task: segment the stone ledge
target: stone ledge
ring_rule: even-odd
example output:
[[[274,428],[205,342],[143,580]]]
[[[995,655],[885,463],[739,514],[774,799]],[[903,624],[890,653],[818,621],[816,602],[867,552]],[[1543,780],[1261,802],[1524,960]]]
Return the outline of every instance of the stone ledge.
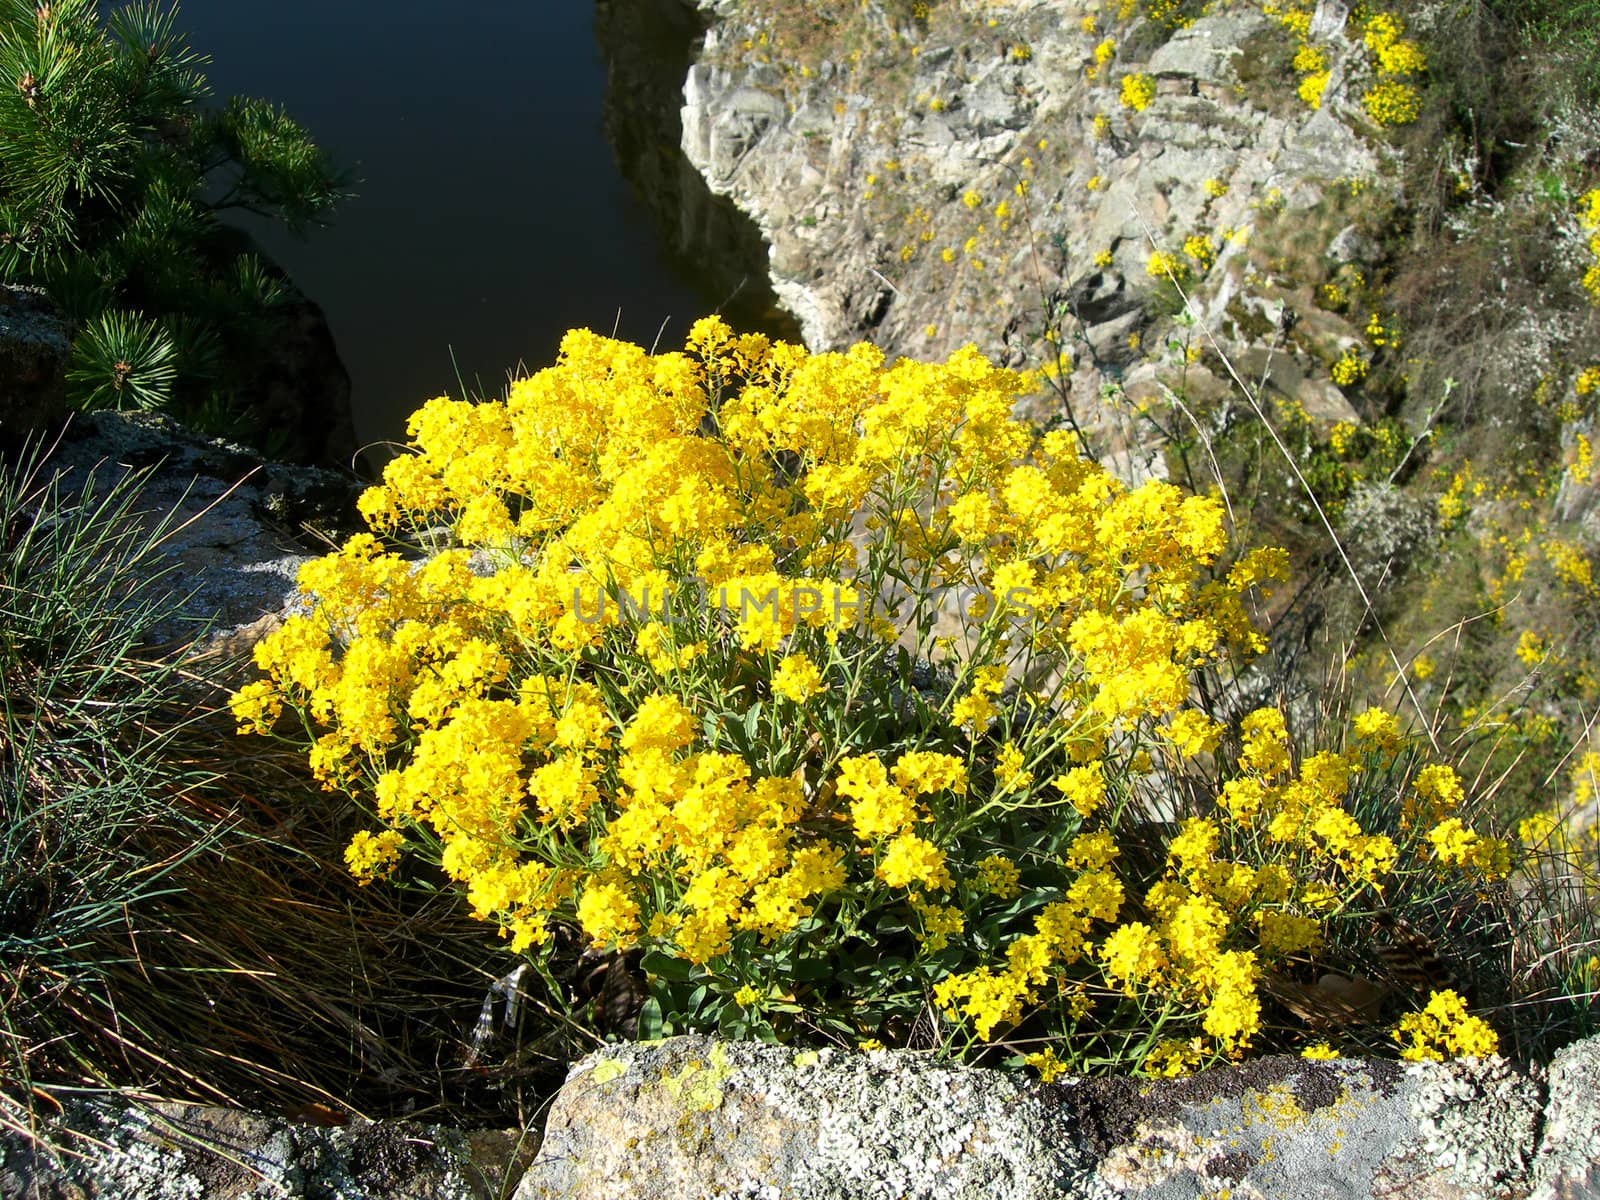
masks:
[[[1384,1196],[1404,1200],[1506,1200],[1590,1196],[1585,1179],[1600,1178],[1600,1109],[1587,1083],[1600,1063],[1600,1038],[1577,1044],[1558,1055],[1547,1076],[1499,1058],[1409,1065],[1363,1060],[1320,1062],[1277,1056],[1169,1082],[1112,1078],[1039,1085],[1017,1075],[959,1067],[907,1053],[797,1052],[789,1048],[682,1038],[597,1052],[574,1066],[550,1113],[542,1150],[516,1193],[516,1200],[680,1200],[684,1197],[825,1200],[880,1196],[937,1200],[978,1195],[1003,1200],[1127,1197],[1162,1200],[1214,1197],[1331,1200]]]
[[[910,1052],[817,1051],[687,1037],[604,1048],[573,1065],[543,1130],[471,1132],[398,1121],[333,1126],[198,1106],[77,1103],[42,1131],[74,1153],[52,1156],[16,1133],[0,1129],[0,1200],[65,1200],[69,1197],[325,1197],[340,1200],[482,1200],[514,1194],[514,1200],[859,1200],[1135,1199],[1140,1200],[1593,1200],[1600,1195],[1600,1106],[1591,1083],[1600,1069],[1600,1036],[1558,1053],[1547,1073],[1497,1058],[1411,1065],[1373,1060],[1314,1062],[1280,1055],[1167,1082],[1114,1077],[1041,1084],[1021,1074],[964,1067]]]

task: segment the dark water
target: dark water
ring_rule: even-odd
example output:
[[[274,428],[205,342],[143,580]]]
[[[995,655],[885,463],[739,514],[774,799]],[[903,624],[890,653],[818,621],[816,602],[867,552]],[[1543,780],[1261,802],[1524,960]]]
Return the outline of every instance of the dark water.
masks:
[[[206,74],[217,98],[240,92],[280,102],[340,164],[356,172],[358,197],[340,206],[330,227],[296,240],[280,230],[245,221],[270,253],[326,312],[352,381],[357,432],[363,442],[402,437],[405,415],[433,394],[460,395],[456,369],[472,394],[500,395],[510,368],[551,363],[563,330],[582,325],[650,345],[665,320],[664,347],[678,345],[690,322],[718,303],[667,261],[652,234],[648,216],[619,172],[601,124],[605,69],[596,45],[590,0],[272,0],[181,0],[178,22],[197,50],[212,57]]]

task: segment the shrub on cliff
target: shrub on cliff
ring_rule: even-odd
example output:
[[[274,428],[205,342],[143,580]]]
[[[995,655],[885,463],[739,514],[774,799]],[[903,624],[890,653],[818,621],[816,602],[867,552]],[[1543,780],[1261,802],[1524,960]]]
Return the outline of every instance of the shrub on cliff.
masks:
[[[885,365],[872,347],[814,356],[700,321],[683,353],[656,355],[581,331],[567,336],[559,365],[516,383],[503,405],[433,400],[411,418],[412,445],[361,503],[377,535],[448,525],[455,543],[418,566],[364,533],[302,572],[315,612],[289,621],[256,652],[269,677],[239,691],[233,705],[244,727],[268,732],[292,709],[316,775],[368,804],[378,821],[349,845],[348,866],[364,880],[388,877],[411,855],[442,871],[518,951],[540,962],[556,925],[579,929],[597,949],[640,952],[653,989],[641,1029],[715,1029],[759,1037],[1010,1048],[1051,1074],[1064,1064],[1174,1072],[1272,1046],[1314,1047],[1328,1025],[1373,1029],[1388,994],[1411,1005],[1393,1031],[1409,1056],[1486,1052],[1496,1036],[1441,978],[1413,993],[1372,980],[1375,911],[1413,908],[1440,917],[1503,893],[1509,847],[1477,831],[1460,779],[1408,741],[1389,712],[1361,712],[1321,747],[1293,748],[1285,715],[1220,688],[1262,645],[1248,614],[1282,552],[1231,553],[1221,502],[1156,481],[1130,489],[1082,456],[1072,434],[1036,435],[1010,415],[1021,380],[966,349],[944,363]]]
[[[68,379],[74,397],[82,407],[174,407],[187,419],[225,426],[232,420],[230,363],[246,349],[284,294],[283,283],[216,220],[231,208],[277,218],[296,230],[324,217],[342,194],[343,181],[302,128],[268,102],[235,97],[219,110],[205,109],[204,58],[193,52],[175,27],[176,9],[141,0],[104,15],[94,0],[5,0],[0,5],[0,280],[44,286],[79,324]]]

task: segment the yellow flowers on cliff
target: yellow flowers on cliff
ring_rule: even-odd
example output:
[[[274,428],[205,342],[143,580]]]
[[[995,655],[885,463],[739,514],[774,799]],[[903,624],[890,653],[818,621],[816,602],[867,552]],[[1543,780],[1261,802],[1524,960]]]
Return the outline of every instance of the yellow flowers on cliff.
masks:
[[[1399,125],[1414,122],[1421,112],[1421,95],[1406,78],[1424,73],[1427,65],[1425,55],[1415,43],[1405,39],[1403,22],[1393,14],[1378,12],[1368,17],[1364,27],[1363,40],[1378,74],[1378,80],[1362,97],[1363,105],[1371,119],[1381,125]]]
[[[1580,226],[1588,235],[1588,250],[1594,260],[1583,275],[1582,284],[1595,304],[1600,305],[1600,187],[1590,191],[1580,198],[1578,206],[1578,218]]]
[[[1138,72],[1123,76],[1120,87],[1120,101],[1124,107],[1136,112],[1142,112],[1154,100],[1156,92],[1154,79],[1146,73]]]
[[[409,422],[411,444],[359,504],[371,529],[301,571],[310,606],[258,645],[259,679],[232,699],[242,729],[268,733],[294,712],[315,777],[356,797],[372,818],[346,855],[361,881],[405,874],[408,856],[442,873],[517,952],[541,959],[559,925],[608,950],[642,950],[663,1026],[875,1041],[903,1038],[930,1001],[949,1040],[991,1041],[1036,1015],[1055,1041],[1033,1057],[1042,1071],[1107,1053],[1168,1073],[1247,1053],[1266,1036],[1264,977],[1322,949],[1338,922],[1371,906],[1399,868],[1492,879],[1505,872],[1506,847],[1470,828],[1444,774],[1416,769],[1414,821],[1376,829],[1352,798],[1385,787],[1406,742],[1392,713],[1362,712],[1346,750],[1296,755],[1283,713],[1269,707],[1224,720],[1197,704],[1199,673],[1244,663],[1264,646],[1248,615],[1259,585],[1283,574],[1282,550],[1231,555],[1223,502],[1155,479],[1132,488],[1081,454],[1072,433],[1035,431],[1012,416],[1024,380],[965,347],[940,363],[888,362],[870,345],[826,355],[732,331],[717,318],[696,322],[682,351],[657,354],[579,329],[566,335],[556,365],[513,382],[505,402],[428,401]],[[1204,809],[1151,841],[1152,798],[1203,763],[1221,772]],[[406,534],[443,529],[449,536],[427,557],[407,550]],[[1128,1022],[1176,1035],[1152,1046]],[[1215,248],[1204,238],[1185,249],[1204,264]]]

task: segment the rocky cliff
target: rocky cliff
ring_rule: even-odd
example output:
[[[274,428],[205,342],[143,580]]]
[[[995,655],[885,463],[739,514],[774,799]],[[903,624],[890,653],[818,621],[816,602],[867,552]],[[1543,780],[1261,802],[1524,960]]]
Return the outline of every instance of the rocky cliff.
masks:
[[[1137,14],[1118,20],[1115,3],[914,4],[897,20],[884,5],[827,26],[759,4],[701,1],[711,25],[684,87],[682,148],[711,186],[751,216],[769,245],[772,288],[799,320],[812,349],[836,349],[865,338],[894,354],[935,358],[966,342],[1015,367],[1054,363],[1060,348],[1075,409],[1092,415],[1105,383],[1118,380],[1170,331],[1183,305],[1155,254],[1168,254],[1192,313],[1229,356],[1317,414],[1340,418],[1350,410],[1327,371],[1348,350],[1364,353],[1361,328],[1316,304],[1310,284],[1287,269],[1286,228],[1295,227],[1293,257],[1360,268],[1378,249],[1361,225],[1381,210],[1372,194],[1394,189],[1378,129],[1357,99],[1368,70],[1364,47],[1345,33],[1346,6],[1324,2],[1312,27],[1330,72],[1318,109],[1297,97],[1293,35],[1257,5],[1234,4],[1175,29]],[[1222,364],[1212,352],[1186,372],[1189,388],[1221,389]],[[1126,382],[1135,389],[1153,373],[1142,364]]]

